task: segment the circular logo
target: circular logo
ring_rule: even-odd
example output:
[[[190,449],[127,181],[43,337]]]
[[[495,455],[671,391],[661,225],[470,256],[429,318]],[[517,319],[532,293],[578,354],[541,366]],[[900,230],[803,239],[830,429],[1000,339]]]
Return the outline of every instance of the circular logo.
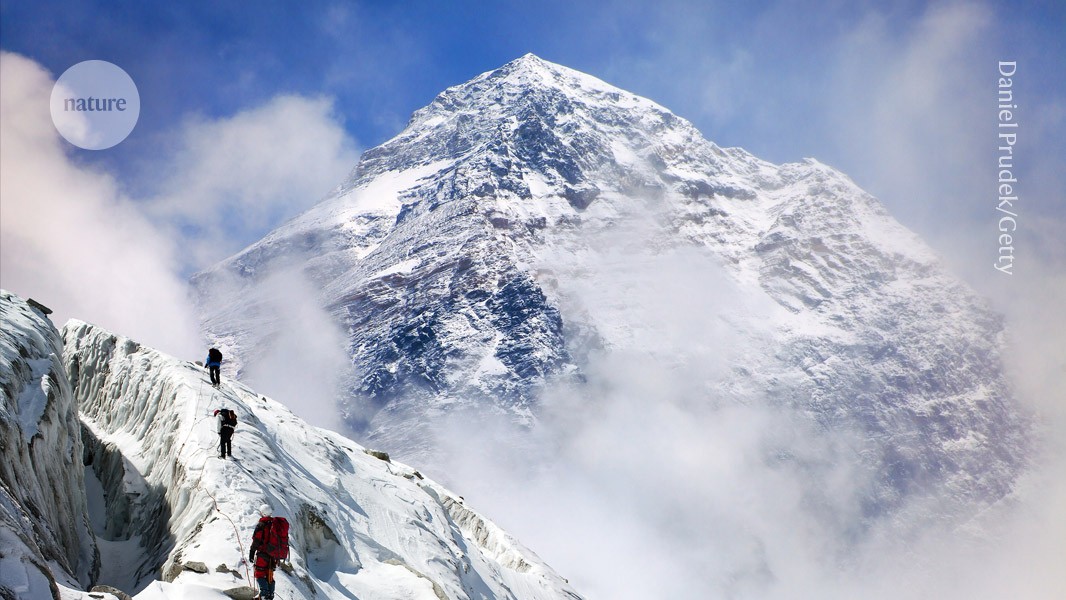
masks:
[[[138,90],[130,76],[121,68],[107,61],[89,60],[77,64],[69,68],[59,77],[52,91],[50,105],[52,120],[59,133],[70,143],[84,149],[99,150],[111,148],[124,140],[134,128],[139,117],[140,103]]]

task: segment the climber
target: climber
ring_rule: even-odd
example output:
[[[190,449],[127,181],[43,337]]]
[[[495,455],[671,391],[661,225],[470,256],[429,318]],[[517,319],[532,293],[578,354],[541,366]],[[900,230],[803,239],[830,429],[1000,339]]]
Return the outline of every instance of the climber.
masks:
[[[205,365],[209,370],[210,377],[212,386],[219,387],[220,383],[220,368],[222,360],[222,354],[217,348],[211,348],[205,361]]]
[[[231,439],[237,424],[237,419],[234,410],[224,408],[213,411],[218,421],[217,428],[220,438],[220,458],[226,458],[227,455],[232,458],[232,454]]]
[[[288,540],[288,531],[289,525],[286,519],[280,516],[272,516],[273,512],[269,504],[264,503],[259,508],[260,518],[255,528],[248,558],[250,562],[254,561],[254,574],[260,591],[259,600],[272,600],[274,596],[275,585],[274,572],[280,561],[287,559],[289,551]]]

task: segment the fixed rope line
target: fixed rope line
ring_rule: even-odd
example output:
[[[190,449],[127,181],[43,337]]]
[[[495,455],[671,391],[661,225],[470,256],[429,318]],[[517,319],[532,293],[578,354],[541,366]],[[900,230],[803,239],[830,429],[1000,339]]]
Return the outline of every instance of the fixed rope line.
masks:
[[[177,456],[180,456],[180,454],[196,426],[204,420],[211,417],[208,415],[197,421],[190,427],[178,451]],[[199,378],[199,386],[197,392],[197,399],[194,408],[194,414],[199,408],[200,402],[202,398],[202,389],[203,379]]]
[[[205,492],[211,499],[213,504],[213,508],[229,521],[234,531],[235,537],[239,546],[241,555],[240,563],[244,563],[245,578],[246,582],[250,588],[257,589],[257,587],[253,584],[251,575],[249,572],[248,565],[244,558],[245,555],[238,528],[232,518],[226,512],[221,509],[217,500],[210,490],[201,485],[206,468],[206,460],[204,464],[200,469],[200,476],[193,488]],[[198,446],[197,451],[204,452],[208,452],[203,448]]]
[[[189,430],[177,453],[177,456],[180,456],[180,454],[188,440],[194,428],[202,422],[207,419],[212,418],[212,415],[207,415],[202,418],[191,426]]]
[[[193,489],[197,489],[206,493],[212,500],[213,508],[229,521],[233,529],[240,551],[240,564],[244,564],[245,580],[249,588],[256,589],[258,594],[258,588],[253,582],[247,563],[244,559],[244,550],[239,531],[233,519],[224,511],[220,508],[217,500],[210,490],[202,486],[202,482],[206,469],[207,460],[200,468],[200,475]],[[189,429],[178,451],[176,459],[180,454],[195,428],[206,419],[212,418],[213,415],[207,415],[194,423]],[[203,381],[201,377],[199,384],[196,404],[193,411],[198,410],[202,397],[202,387]],[[212,391],[212,401],[217,398],[217,388]],[[197,447],[197,451],[207,452],[203,447]]]
[[[209,495],[213,502],[215,510],[219,512],[224,517],[229,521],[234,531],[241,554],[241,562],[244,566],[246,581],[250,587],[258,590],[257,586],[253,585],[251,576],[248,567],[248,563],[244,560],[245,552],[241,541],[239,532],[236,525],[226,512],[219,508],[217,500],[210,490],[201,487],[201,489]]]

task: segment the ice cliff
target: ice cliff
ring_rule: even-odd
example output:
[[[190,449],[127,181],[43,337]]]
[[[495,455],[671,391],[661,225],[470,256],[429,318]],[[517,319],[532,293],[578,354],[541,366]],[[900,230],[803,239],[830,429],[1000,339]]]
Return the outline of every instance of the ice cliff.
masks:
[[[4,398],[0,410],[0,592],[4,598],[48,598],[58,584],[77,587],[90,584],[99,569],[97,551],[88,516],[82,462],[81,424],[63,361],[61,336],[45,315],[8,291],[0,291],[0,386]]]

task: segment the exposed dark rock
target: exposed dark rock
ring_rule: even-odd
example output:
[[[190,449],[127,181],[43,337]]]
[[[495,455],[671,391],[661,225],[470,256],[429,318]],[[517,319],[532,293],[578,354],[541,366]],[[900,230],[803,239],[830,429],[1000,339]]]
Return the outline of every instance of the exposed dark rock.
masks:
[[[98,585],[93,587],[90,591],[93,592],[110,594],[121,600],[132,600],[131,596],[124,592],[116,588],[105,585]]]
[[[239,587],[232,588],[222,591],[225,595],[235,600],[253,600],[258,595],[255,589],[245,586],[241,586]]]
[[[386,462],[391,462],[390,455],[386,452],[368,449],[364,450],[364,452],[369,455]]]

